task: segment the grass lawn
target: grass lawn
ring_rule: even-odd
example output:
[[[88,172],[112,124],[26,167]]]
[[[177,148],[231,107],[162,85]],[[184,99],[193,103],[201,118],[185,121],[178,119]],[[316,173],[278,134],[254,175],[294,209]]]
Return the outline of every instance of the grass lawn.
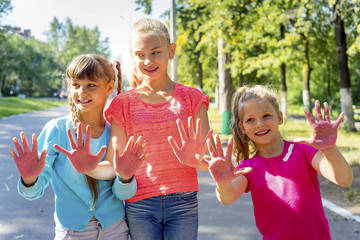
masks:
[[[15,97],[2,97],[4,98],[0,98],[0,119],[5,117],[22,113],[30,112],[34,111],[41,110],[58,106],[65,104],[67,104],[67,101],[58,101],[55,97],[54,100],[47,100],[32,98],[26,98],[22,99]]]

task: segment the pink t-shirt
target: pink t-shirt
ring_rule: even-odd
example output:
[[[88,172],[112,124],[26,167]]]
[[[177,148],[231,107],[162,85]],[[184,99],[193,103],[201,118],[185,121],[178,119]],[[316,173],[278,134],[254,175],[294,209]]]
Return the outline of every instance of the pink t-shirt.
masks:
[[[131,90],[119,94],[114,99],[105,113],[106,118],[110,123],[112,118],[119,126],[125,130],[128,138],[131,136],[137,137],[141,135],[146,142],[144,152],[150,153],[145,161],[137,171],[135,175],[137,183],[137,191],[133,198],[126,201],[132,202],[151,197],[178,192],[191,191],[198,191],[197,172],[195,168],[189,167],[180,163],[176,157],[168,141],[168,136],[173,136],[179,146],[181,146],[181,141],[176,122],[177,118],[181,120],[186,129],[188,125],[187,120],[189,116],[195,116],[203,102],[208,110],[209,104],[209,97],[205,95],[196,88],[186,86],[176,83],[172,97],[167,101],[157,104],[152,104],[142,101],[135,91]]]
[[[257,227],[265,240],[302,240],[306,239],[317,240],[331,240],[328,223],[323,209],[317,175],[317,171],[311,166],[311,162],[315,154],[318,150],[310,146],[291,142],[284,141],[284,148],[283,153],[279,156],[271,158],[264,158],[257,154],[250,159],[241,162],[238,168],[247,167],[252,167],[253,171],[245,175],[248,180],[248,187],[246,191],[250,191],[254,207],[254,213]]]

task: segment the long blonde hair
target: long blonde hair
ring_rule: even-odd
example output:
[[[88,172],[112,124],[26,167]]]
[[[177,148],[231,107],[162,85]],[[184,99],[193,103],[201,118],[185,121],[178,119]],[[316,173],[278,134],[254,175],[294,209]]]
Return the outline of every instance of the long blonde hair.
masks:
[[[249,137],[241,131],[240,125],[244,124],[243,123],[243,107],[247,101],[256,99],[260,99],[267,100],[275,109],[277,114],[280,113],[277,93],[273,88],[259,85],[250,88],[245,86],[238,89],[235,94],[234,98],[233,107],[233,120],[232,133],[234,140],[234,146],[233,150],[236,158],[236,162],[239,163],[243,160],[248,159],[250,155],[255,153],[257,151],[257,147],[255,143],[249,139]]]
[[[154,19],[144,18],[135,23],[131,31],[130,38],[130,49],[133,41],[140,36],[156,36],[160,39],[165,40],[166,43],[170,45],[171,43],[170,36],[167,28],[164,23],[163,24],[160,20]],[[136,64],[133,63],[132,70],[132,74],[131,78],[130,83],[133,88],[135,88],[141,84],[143,80],[143,77],[136,65]],[[132,52],[131,48],[130,51]]]
[[[117,90],[118,94],[121,90],[122,80],[120,63],[117,61],[115,61],[115,66],[105,58],[101,56],[93,54],[85,54],[77,57],[71,62],[66,71],[66,81],[68,88],[68,97],[71,113],[72,111],[72,119],[73,127],[76,133],[77,133],[80,114],[77,110],[75,103],[70,94],[71,86],[70,81],[76,79],[76,80],[89,79],[104,80],[108,82],[114,81],[116,85],[116,78],[118,79]],[[85,175],[90,189],[93,200],[92,208],[94,207],[98,199],[98,193],[97,180],[87,175]],[[118,70],[115,71],[114,66]],[[117,76],[116,77],[115,72],[117,72]]]

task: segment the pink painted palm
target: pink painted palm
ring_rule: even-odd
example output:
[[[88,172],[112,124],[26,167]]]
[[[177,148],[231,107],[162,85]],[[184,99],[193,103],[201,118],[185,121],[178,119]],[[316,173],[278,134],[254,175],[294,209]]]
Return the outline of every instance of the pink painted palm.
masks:
[[[47,150],[43,150],[39,159],[38,154],[38,147],[37,138],[35,134],[32,135],[32,150],[30,151],[29,145],[26,136],[24,132],[21,132],[20,134],[22,141],[23,148],[16,137],[13,139],[15,147],[16,147],[17,153],[12,149],[9,149],[10,153],[15,161],[17,167],[19,172],[23,179],[36,179],[40,175],[43,170],[45,165],[45,161],[47,153]]]
[[[66,155],[75,169],[79,173],[84,174],[91,171],[95,169],[101,160],[105,152],[107,147],[103,146],[96,155],[93,155],[90,150],[91,134],[91,127],[89,124],[86,128],[86,134],[85,143],[83,143],[83,138],[82,125],[83,124],[79,123],[78,128],[77,140],[75,143],[75,140],[70,129],[67,130],[67,132],[72,149],[69,151],[56,144],[55,143],[54,148]]]
[[[308,138],[298,138],[293,141],[312,146],[316,148],[321,151],[329,149],[335,146],[337,138],[337,134],[338,128],[343,119],[344,114],[342,112],[336,121],[332,123],[330,120],[329,109],[328,104],[324,102],[324,119],[322,115],[319,100],[315,101],[316,121],[309,111],[306,109],[303,110],[309,123],[312,129],[312,136]]]

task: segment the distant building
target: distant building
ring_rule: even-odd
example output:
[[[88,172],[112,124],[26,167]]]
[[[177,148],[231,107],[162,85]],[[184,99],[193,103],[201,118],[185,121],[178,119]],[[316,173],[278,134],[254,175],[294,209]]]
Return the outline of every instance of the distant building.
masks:
[[[23,30],[19,27],[14,27],[7,25],[3,25],[5,26],[1,26],[1,29],[9,33],[17,34],[22,36],[26,38],[32,37],[31,36],[31,30],[29,29],[25,29],[22,31]]]

